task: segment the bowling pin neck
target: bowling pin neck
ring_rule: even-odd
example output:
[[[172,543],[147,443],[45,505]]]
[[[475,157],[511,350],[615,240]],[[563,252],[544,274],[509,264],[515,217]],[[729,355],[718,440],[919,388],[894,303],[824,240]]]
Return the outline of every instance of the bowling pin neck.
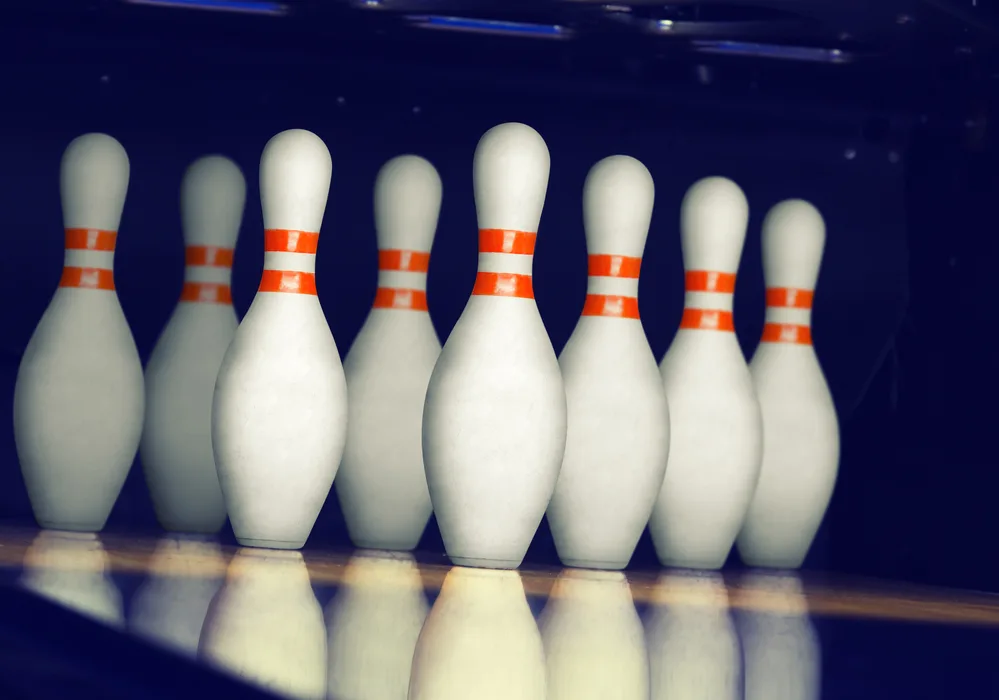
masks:
[[[532,273],[536,233],[522,231],[499,229],[479,229],[479,247],[478,268],[473,295],[529,299],[534,299]]]
[[[319,233],[294,230],[276,229],[267,229],[265,233],[265,245],[264,268],[258,292],[282,292],[312,295],[317,295],[315,277],[315,256],[318,243]]]
[[[60,282],[60,287],[73,288],[81,288],[110,291],[114,291],[113,263],[117,235],[117,231],[80,228],[66,228],[65,233],[65,252],[63,273]]]
[[[424,251],[393,249],[384,249],[379,251],[378,264],[379,268],[378,285],[373,308],[384,308],[417,311],[427,311],[426,283],[430,254]]]
[[[606,254],[594,255],[590,254],[588,261],[588,279],[587,294],[582,316],[601,316],[639,320],[638,301],[638,286],[641,258]]]
[[[681,322],[681,329],[699,330],[734,331],[733,311],[733,299],[736,277],[735,273],[709,270],[688,270],[685,274],[685,300],[683,316]]]
[[[806,289],[782,288],[773,287],[767,289],[765,321],[761,342],[784,343],[803,345],[811,345],[811,311],[814,291]]]
[[[232,303],[230,286],[231,274],[234,253],[233,249],[209,246],[191,245],[186,248],[184,284],[181,297],[182,302]]]

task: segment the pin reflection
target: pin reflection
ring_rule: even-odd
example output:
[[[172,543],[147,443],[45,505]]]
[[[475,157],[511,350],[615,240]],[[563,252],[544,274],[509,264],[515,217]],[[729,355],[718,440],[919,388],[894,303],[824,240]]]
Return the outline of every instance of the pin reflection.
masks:
[[[566,569],[558,577],[539,621],[545,651],[547,668],[547,691],[549,700],[578,700],[595,699],[646,700],[649,696],[649,674],[648,659],[641,621],[636,610],[628,582],[622,573]]]
[[[740,659],[736,630],[730,615],[727,590],[720,574],[705,572],[670,572],[661,575],[653,592],[653,604],[650,608],[646,627],[650,659],[652,700],[737,700],[739,696]]]
[[[23,574],[19,582],[24,588],[55,603],[113,627],[119,627],[125,622],[121,594],[109,574],[110,566],[108,557],[97,534],[42,530],[35,538],[25,554]]]
[[[491,570],[454,567],[448,573],[419,637],[414,654],[408,700],[513,700],[544,700],[546,692],[544,653],[540,634],[528,604],[519,572],[515,570]]]
[[[419,572],[412,556],[404,553],[380,552],[361,552],[351,558],[346,568],[343,583],[328,609],[329,645],[329,697],[336,700],[406,700],[415,646],[429,609]]]
[[[200,642],[199,655],[208,662],[280,695],[293,698],[324,698],[326,691],[326,636],[322,610],[313,592],[304,559],[299,552],[243,548],[238,551],[228,567],[224,584],[210,606]]]
[[[820,696],[820,642],[808,612],[808,606],[800,578],[793,574],[752,573],[743,579],[741,586],[747,604],[738,616],[745,663],[745,700],[818,700]]]
[[[225,565],[220,546],[212,540],[190,536],[173,536],[160,539],[149,565],[149,576],[133,597],[129,617],[129,629],[134,633],[186,655],[193,656],[197,654],[199,639],[210,603],[221,587],[225,573]]]

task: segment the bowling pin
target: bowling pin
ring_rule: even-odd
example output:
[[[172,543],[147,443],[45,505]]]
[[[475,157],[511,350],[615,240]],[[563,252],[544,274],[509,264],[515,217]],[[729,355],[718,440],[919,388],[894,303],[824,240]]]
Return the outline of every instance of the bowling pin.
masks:
[[[340,700],[406,700],[415,646],[429,610],[420,573],[412,556],[405,552],[363,552],[353,555],[344,570],[341,584],[327,611],[329,661],[328,670],[328,697]]]
[[[622,573],[573,569],[564,569],[556,581],[538,622],[544,646],[547,671],[547,700],[649,700],[649,661],[641,621],[636,610],[628,582]]]
[[[663,574],[652,591],[652,604],[649,609],[646,631],[648,641],[651,675],[651,700],[741,700],[741,663],[739,643],[736,628],[730,614],[728,593],[721,575],[715,572],[680,572]]]
[[[42,531],[34,539],[25,554],[20,585],[27,590],[77,613],[113,628],[122,629],[125,619],[121,592],[111,577],[110,561],[98,536],[92,533]]]
[[[745,671],[743,696],[745,700],[821,700],[822,657],[821,640],[809,613],[808,601],[800,578],[793,574],[772,575],[751,571],[740,583],[743,601],[737,622],[743,651]]]
[[[521,577],[517,571],[475,569],[453,567],[447,574],[416,643],[407,700],[547,700],[544,649],[540,633],[527,601]]]
[[[742,559],[749,565],[788,568],[801,567],[828,507],[836,480],[840,450],[838,424],[834,403],[811,341],[811,306],[825,242],[825,225],[819,212],[806,201],[788,200],[773,207],[764,220],[762,245],[767,309],[762,339],[749,365],[762,411],[764,432],[761,475],[737,544]]]
[[[413,154],[396,157],[384,165],[376,179],[374,199],[379,275],[374,305],[344,361],[349,401],[347,441],[335,486],[351,539],[357,547],[408,550],[416,546],[430,518],[431,506],[421,447],[423,409],[427,386],[441,347],[427,309],[426,277],[443,191],[439,175],[429,162]]]
[[[40,527],[76,531],[100,531],[104,526],[138,450],[145,403],[141,363],[132,334],[115,290],[113,267],[115,244],[129,180],[129,158],[120,143],[106,134],[90,133],[74,139],[66,149],[61,162],[60,183],[65,234],[65,262],[59,286],[26,347],[15,384],[13,414],[16,449],[35,517]]]
[[[715,570],[724,564],[743,521],[759,477],[762,444],[761,414],[748,368],[734,331],[732,307],[736,276],[744,243],[749,207],[740,187],[723,177],[702,178],[687,191],[681,206],[681,236],[685,274],[685,305],[680,327],[660,366],[669,405],[671,431],[669,459],[664,481],[649,525],[658,556],[664,565]]]
[[[211,443],[211,411],[215,380],[223,357],[238,325],[229,287],[234,250],[245,204],[245,179],[235,162],[221,156],[208,156],[195,161],[186,172],[181,185],[181,207],[186,253],[185,277],[180,300],[152,352],[145,373],[147,405],[140,454],[158,520],[166,530],[213,534],[222,528],[227,514],[217,475]]]
[[[173,651],[189,657],[196,657],[200,637],[209,606],[223,584],[226,566],[221,548],[217,542],[188,534],[163,538],[158,542],[147,567],[149,576],[136,592],[129,607],[129,631]]]
[[[234,535],[242,545],[294,550],[304,545],[331,487],[344,448],[347,417],[347,391],[340,356],[316,293],[315,256],[331,179],[331,159],[325,144],[311,132],[295,129],[279,133],[266,144],[260,162],[260,193],[265,231],[264,266],[260,286],[222,361],[215,387],[212,414],[212,440],[218,474]]]
[[[209,607],[199,644],[199,658],[240,678],[283,697],[316,700],[327,697],[327,664],[326,633],[322,609],[314,593],[304,558],[300,552],[245,549],[238,550],[227,568],[225,583]]]
[[[560,559],[568,566],[622,570],[628,563],[653,509],[666,469],[669,446],[669,409],[658,367],[646,337],[638,309],[638,275],[654,203],[654,182],[644,165],[628,156],[612,156],[597,163],[590,171],[584,187],[584,219],[589,257],[589,278],[586,301],[580,318],[559,359],[567,397],[568,427],[564,461],[547,514]]]
[[[455,564],[493,568],[515,568],[521,564],[551,497],[563,457],[566,435],[566,401],[559,365],[533,295],[532,270],[536,236],[547,189],[550,161],[546,144],[535,130],[517,122],[492,127],[480,140],[474,156],[473,179],[479,231],[478,271],[471,297],[446,342],[429,382],[423,418],[423,455],[432,502],[447,553]]]

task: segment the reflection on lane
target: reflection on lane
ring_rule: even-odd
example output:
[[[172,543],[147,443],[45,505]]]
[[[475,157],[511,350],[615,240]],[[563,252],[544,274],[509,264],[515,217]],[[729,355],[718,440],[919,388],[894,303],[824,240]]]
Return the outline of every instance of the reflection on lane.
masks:
[[[351,558],[344,573],[341,585],[327,611],[329,634],[329,698],[337,700],[406,700],[412,661],[417,640],[429,610],[419,571],[412,556],[407,553],[375,552],[360,552]]]
[[[326,666],[326,632],[321,607],[313,591],[303,556],[300,552],[244,548],[237,551],[227,570],[224,584],[209,608],[200,640],[199,656],[207,662],[278,694],[292,698],[325,698],[327,685]]]
[[[546,695],[545,662],[541,636],[528,604],[519,572],[515,570],[490,570],[453,567],[449,571],[419,637],[413,660],[408,700],[544,700]]]
[[[808,612],[808,605],[800,578],[792,573],[754,573],[744,576],[740,583],[740,593],[746,604],[738,615],[745,665],[745,700],[818,700],[820,696],[821,658],[820,642]]]
[[[546,657],[549,700],[603,700],[609,698],[624,700],[646,700],[649,696],[649,674],[648,659],[641,621],[636,610],[628,582],[622,573],[572,569],[564,569],[555,583],[539,621]]]
[[[20,584],[28,590],[61,605],[113,627],[121,627],[124,622],[122,595],[109,575],[110,569],[108,557],[97,534],[42,530],[35,538],[25,554]]]
[[[211,539],[194,536],[175,535],[162,538],[158,543],[148,566],[149,576],[132,598],[129,613],[129,631],[192,658],[197,654],[199,640],[210,602],[221,587],[225,573],[225,564],[219,544]]]
[[[660,575],[652,594],[652,604],[648,611],[646,623],[651,672],[651,700],[737,700],[740,696],[740,651],[735,627],[730,615],[727,589],[721,576],[715,572],[675,571]]]

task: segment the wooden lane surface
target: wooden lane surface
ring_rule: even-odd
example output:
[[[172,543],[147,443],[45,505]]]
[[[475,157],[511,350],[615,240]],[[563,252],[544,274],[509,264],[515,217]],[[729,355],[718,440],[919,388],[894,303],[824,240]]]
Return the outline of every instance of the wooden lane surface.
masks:
[[[805,612],[814,616],[985,626],[999,626],[999,595],[952,590],[915,587],[902,584],[803,575],[800,580],[792,576],[760,575],[747,571],[727,571],[723,574],[727,596],[712,594],[718,587],[707,578],[661,570],[625,572],[636,603],[691,603],[728,606],[737,609],[761,612]],[[158,540],[151,537],[128,537],[108,533],[100,537],[112,571],[124,574],[145,575],[149,571]],[[191,556],[157,559],[156,568],[159,574],[198,577],[219,577],[225,574],[227,562],[239,549],[235,547],[222,547],[222,557]],[[337,585],[342,581],[350,558],[357,552],[329,552],[304,550],[304,555],[312,580],[319,585]],[[0,528],[0,567],[20,569],[37,530]],[[520,570],[525,590],[531,596],[548,597],[561,569],[552,567]],[[445,557],[417,553],[416,557],[425,588],[437,591],[450,567]],[[780,582],[792,581],[790,593]],[[669,581],[682,583],[679,588]],[[698,587],[705,593],[697,595]]]

